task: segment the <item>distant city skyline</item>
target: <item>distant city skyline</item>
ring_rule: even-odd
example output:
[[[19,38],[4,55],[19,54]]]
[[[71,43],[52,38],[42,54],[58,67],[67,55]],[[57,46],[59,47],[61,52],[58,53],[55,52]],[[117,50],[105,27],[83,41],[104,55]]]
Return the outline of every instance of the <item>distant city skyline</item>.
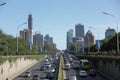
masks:
[[[114,18],[108,15],[105,15],[101,12],[107,12],[115,16],[118,22],[118,26],[120,27],[120,0],[94,0],[90,1],[86,0],[63,0],[55,1],[57,0],[35,0],[37,1],[29,0],[0,0],[0,3],[7,3],[5,4],[6,5],[0,6],[0,29],[1,29],[6,33],[14,36],[15,38],[16,36],[16,30],[18,25],[22,23],[27,22],[28,14],[32,14],[33,20],[33,25],[32,23],[33,29],[33,33],[37,31],[39,31],[41,34],[45,36],[47,34],[48,34],[54,38],[54,42],[57,44],[57,48],[63,50],[61,49],[66,49],[66,33],[69,29],[73,29],[75,32],[75,25],[78,24],[83,24],[85,29],[85,34],[90,29],[93,33],[95,35],[95,39],[96,39],[98,34],[99,34],[98,38],[100,39],[104,39],[105,37],[105,32],[108,27],[110,27],[116,30],[116,22]],[[19,31],[29,27],[26,25],[19,27]],[[93,27],[93,29],[88,28],[90,27]]]

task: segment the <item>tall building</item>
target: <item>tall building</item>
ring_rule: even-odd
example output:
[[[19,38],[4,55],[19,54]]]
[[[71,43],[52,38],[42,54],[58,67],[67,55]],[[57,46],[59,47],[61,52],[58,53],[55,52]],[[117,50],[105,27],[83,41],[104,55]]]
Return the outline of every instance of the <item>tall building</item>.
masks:
[[[32,30],[32,23],[33,25],[32,21],[33,23],[32,16],[30,13],[28,16],[28,29],[30,30],[29,39],[29,43],[33,43]]]
[[[44,41],[43,34],[42,36],[39,32],[38,34],[33,35],[33,44],[37,46],[38,46],[38,51],[41,52],[43,51],[44,45]]]
[[[53,42],[53,38],[51,37],[47,34],[44,38],[44,49],[45,53],[50,52],[51,52],[53,51],[49,49],[51,48],[52,50],[54,48],[55,49],[56,48],[56,44]]]
[[[76,38],[83,37],[84,37],[84,25],[80,24],[76,24],[78,25],[75,25],[75,36]]]
[[[29,48],[31,52],[32,48],[33,41],[32,28],[32,15],[30,13],[28,16],[28,29],[24,29],[23,31],[20,31],[20,37],[26,41],[28,42]]]
[[[80,52],[84,53],[84,38],[82,37],[77,37],[79,38],[75,38],[75,43],[74,43],[76,47],[76,52]]]
[[[111,37],[110,36],[115,34],[116,33],[115,29],[113,29],[109,27],[108,28],[105,33],[105,38]]]
[[[32,15],[30,13],[28,16],[28,29],[31,29],[32,31],[32,23],[33,19],[32,21]]]
[[[93,34],[90,29],[89,31],[88,29],[88,31],[85,36],[84,39],[85,41],[84,42],[85,46],[90,46],[91,44],[95,44],[95,39]]]
[[[53,44],[53,38],[51,37],[47,34],[44,38],[47,42],[49,44]]]
[[[69,49],[69,47],[73,42],[73,29],[70,29],[67,33],[67,49]]]
[[[27,42],[29,42],[29,38],[30,30],[28,29],[23,29],[25,30],[21,30],[20,33],[20,38],[21,38]]]

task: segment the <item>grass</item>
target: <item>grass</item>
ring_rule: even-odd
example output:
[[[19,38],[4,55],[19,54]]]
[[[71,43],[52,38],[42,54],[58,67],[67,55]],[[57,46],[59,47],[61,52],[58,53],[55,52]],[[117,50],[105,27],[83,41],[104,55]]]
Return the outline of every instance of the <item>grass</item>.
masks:
[[[34,60],[32,59],[39,60],[40,60],[46,56],[44,55],[29,55],[25,56],[11,56],[7,57],[9,56],[3,56],[5,57],[0,56],[0,65],[8,60],[10,62],[14,62],[19,58],[25,57],[23,58],[27,59],[31,59]]]
[[[32,59],[40,60],[46,56],[44,55],[28,55],[30,56],[25,56],[25,59],[31,59],[34,60]]]
[[[60,59],[59,68],[58,79],[59,80],[63,80],[63,68],[62,70],[63,62],[63,58],[61,54]]]
[[[17,60],[17,59],[21,57],[14,57],[10,56],[12,57],[0,57],[0,65],[8,60],[9,62],[13,62]]]

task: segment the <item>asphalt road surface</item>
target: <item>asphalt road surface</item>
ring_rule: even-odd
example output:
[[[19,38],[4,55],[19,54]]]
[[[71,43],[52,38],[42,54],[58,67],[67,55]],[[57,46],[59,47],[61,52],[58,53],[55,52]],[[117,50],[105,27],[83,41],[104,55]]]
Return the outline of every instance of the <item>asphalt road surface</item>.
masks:
[[[59,59],[57,60],[55,72],[52,74],[54,75],[53,79],[47,79],[46,77],[47,73],[43,70],[41,72],[40,67],[44,65],[45,58],[44,60],[43,60],[38,62],[36,65],[32,66],[32,67],[21,74],[13,79],[14,80],[32,80],[33,75],[38,74],[40,76],[40,80],[57,80],[58,69]],[[28,71],[31,72],[30,77],[26,77],[24,76],[26,71],[27,73]],[[53,60],[49,61],[50,64],[53,64],[53,61],[55,61],[54,57]]]

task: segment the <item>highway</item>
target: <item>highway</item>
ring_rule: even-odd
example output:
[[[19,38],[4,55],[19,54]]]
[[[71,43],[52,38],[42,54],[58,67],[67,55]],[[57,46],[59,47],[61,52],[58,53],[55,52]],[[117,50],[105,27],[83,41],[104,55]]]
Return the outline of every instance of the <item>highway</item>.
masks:
[[[18,76],[13,79],[14,80],[33,80],[33,76],[36,74],[39,75],[39,79],[34,79],[37,80],[57,80],[58,68],[59,70],[58,66],[59,68],[58,63],[59,65],[59,57],[57,61],[55,57],[55,56],[51,58],[54,60],[48,60],[49,63],[53,65],[52,66],[55,64],[56,65],[55,72],[53,74],[54,77],[50,79],[47,78],[46,75],[47,77],[47,72],[44,70],[40,70],[41,66],[44,66],[45,60],[49,58],[43,59],[43,60],[38,62],[38,63],[27,70]],[[29,77],[27,76],[28,77],[25,76],[26,72],[30,72],[30,76]],[[55,63],[53,62],[58,61]]]
[[[45,76],[47,76],[47,72],[44,70],[40,70],[41,66],[43,66],[45,64],[45,60],[48,58],[41,60],[43,61],[39,61],[36,65],[32,66],[32,67],[21,74],[13,79],[14,80],[33,80],[32,77],[33,79],[33,75],[38,74],[39,74],[39,78],[41,78],[38,80],[57,80],[59,65],[58,67],[59,63],[59,58],[56,63],[54,63],[56,61],[55,57],[51,57],[53,58],[53,60],[49,60],[49,63],[53,65],[54,64],[56,64],[54,66],[56,65],[55,71],[53,76],[55,77],[49,79]],[[90,76],[89,74],[89,70],[86,70],[88,75],[86,76],[88,77],[80,77],[79,72],[80,74],[81,69],[79,68],[80,69],[76,69],[70,68],[69,70],[63,69],[63,80],[69,80],[69,75],[71,74],[75,74],[75,75],[77,79],[78,80],[108,80],[106,78],[102,76],[97,72],[96,71],[96,76]],[[70,63],[71,63],[69,57],[69,55],[64,55],[67,56],[63,58],[64,60],[63,59],[63,64]],[[29,72],[27,71],[31,72],[30,77],[25,77],[25,72]]]

